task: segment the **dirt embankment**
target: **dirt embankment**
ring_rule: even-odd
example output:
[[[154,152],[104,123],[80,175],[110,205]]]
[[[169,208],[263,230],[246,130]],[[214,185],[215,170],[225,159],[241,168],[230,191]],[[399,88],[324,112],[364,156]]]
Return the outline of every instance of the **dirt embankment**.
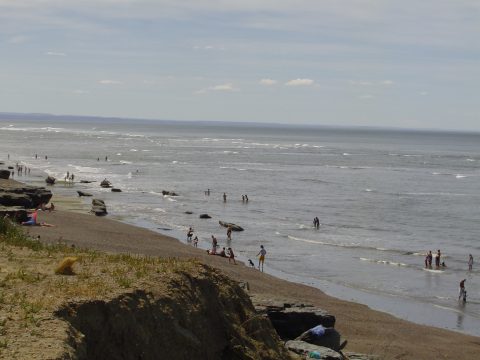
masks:
[[[89,251],[84,252],[62,247],[29,249],[0,243],[0,359],[9,359],[167,359],[290,359],[288,354],[270,323],[266,318],[257,315],[248,296],[236,283],[212,268],[193,260],[162,259],[124,255],[110,255]],[[79,259],[73,266],[75,275],[57,275],[52,272],[65,255]]]

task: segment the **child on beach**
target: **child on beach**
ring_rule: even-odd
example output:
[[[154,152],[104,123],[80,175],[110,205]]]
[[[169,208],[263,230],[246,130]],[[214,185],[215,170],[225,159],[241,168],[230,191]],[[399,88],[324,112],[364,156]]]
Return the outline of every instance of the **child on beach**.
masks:
[[[194,247],[198,247],[198,236],[195,236],[194,240],[193,238],[193,245]]]
[[[192,227],[190,227],[187,233],[187,241],[190,242],[191,242],[193,234],[193,230]]]
[[[265,250],[263,245],[261,245],[260,248],[261,248],[257,256],[259,256],[259,260],[258,269],[262,271],[263,273],[264,259],[265,261],[266,250]]]

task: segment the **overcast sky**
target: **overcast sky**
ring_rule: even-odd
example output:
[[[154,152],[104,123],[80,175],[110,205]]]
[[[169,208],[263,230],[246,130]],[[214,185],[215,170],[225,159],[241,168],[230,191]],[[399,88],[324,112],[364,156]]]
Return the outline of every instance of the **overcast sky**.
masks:
[[[202,120],[271,122],[295,124],[393,126],[397,127],[480,130],[480,0],[232,0],[0,0],[0,112],[41,112],[62,114],[111,116],[176,120]]]

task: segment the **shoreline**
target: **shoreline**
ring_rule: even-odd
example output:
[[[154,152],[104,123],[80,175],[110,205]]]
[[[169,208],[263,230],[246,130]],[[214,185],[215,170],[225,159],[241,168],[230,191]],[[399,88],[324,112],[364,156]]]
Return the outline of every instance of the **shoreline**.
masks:
[[[335,298],[314,287],[282,279],[247,267],[242,264],[237,265],[229,264],[227,259],[207,255],[205,251],[186,244],[175,238],[147,229],[113,219],[68,211],[60,203],[57,211],[51,213],[39,212],[39,221],[45,221],[56,226],[51,228],[35,227],[26,229],[33,236],[41,235],[42,241],[53,243],[60,241],[75,246],[109,252],[120,252],[162,257],[195,258],[218,269],[224,274],[239,282],[248,282],[250,287],[249,295],[257,302],[291,302],[312,304],[326,310],[337,318],[336,328],[348,339],[349,343],[346,350],[378,355],[385,359],[402,358],[414,359],[431,357],[433,353],[448,359],[470,359],[475,357],[479,350],[480,338],[458,332],[413,323],[383,312],[372,309],[365,305]]]

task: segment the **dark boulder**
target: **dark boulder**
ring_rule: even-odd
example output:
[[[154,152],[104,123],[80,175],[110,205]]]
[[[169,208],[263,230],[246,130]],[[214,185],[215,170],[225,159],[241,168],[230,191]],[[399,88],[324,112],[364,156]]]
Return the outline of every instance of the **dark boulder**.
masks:
[[[0,170],[0,179],[9,179],[10,175],[10,171],[8,170],[2,170],[4,169]]]
[[[85,180],[80,180],[80,183],[88,183],[86,184],[91,183],[95,181]]]
[[[122,190],[117,188],[112,188],[111,191],[114,192],[122,192]]]
[[[211,217],[210,215],[206,214],[200,214],[199,217],[201,219],[210,219]]]
[[[50,185],[53,185],[55,183],[56,179],[56,178],[52,176],[48,176],[45,180],[46,183]]]
[[[163,190],[162,193],[165,196],[178,196],[178,194],[172,191],[167,191]]]
[[[244,231],[244,229],[242,227],[235,224],[221,221],[219,221],[219,224],[224,227],[229,228],[229,226],[232,230],[233,231]]]
[[[15,169],[14,168],[13,166],[8,166],[7,168],[11,170]]]
[[[303,305],[291,304],[266,304],[256,304],[255,306],[258,313],[265,314],[270,320],[280,337],[285,340],[291,339],[295,339],[306,331],[318,325],[321,325],[325,327],[334,327],[335,323],[335,317],[324,310]]]
[[[98,216],[103,216],[108,214],[107,209],[104,201],[99,199],[92,199],[92,207],[91,212]]]
[[[111,188],[112,186],[111,182],[106,179],[104,179],[100,184],[101,187],[106,188]]]
[[[79,191],[77,191],[78,195],[78,196],[83,197],[81,196],[89,197],[93,196],[93,195],[87,192]]]
[[[294,340],[304,341],[318,346],[329,348],[335,351],[340,351],[346,346],[347,342],[344,338],[341,337],[340,333],[333,328],[326,328],[324,335],[319,337],[313,336],[308,330],[301,335]]]
[[[189,214],[190,215],[194,213],[191,211],[185,211],[185,214]]]

